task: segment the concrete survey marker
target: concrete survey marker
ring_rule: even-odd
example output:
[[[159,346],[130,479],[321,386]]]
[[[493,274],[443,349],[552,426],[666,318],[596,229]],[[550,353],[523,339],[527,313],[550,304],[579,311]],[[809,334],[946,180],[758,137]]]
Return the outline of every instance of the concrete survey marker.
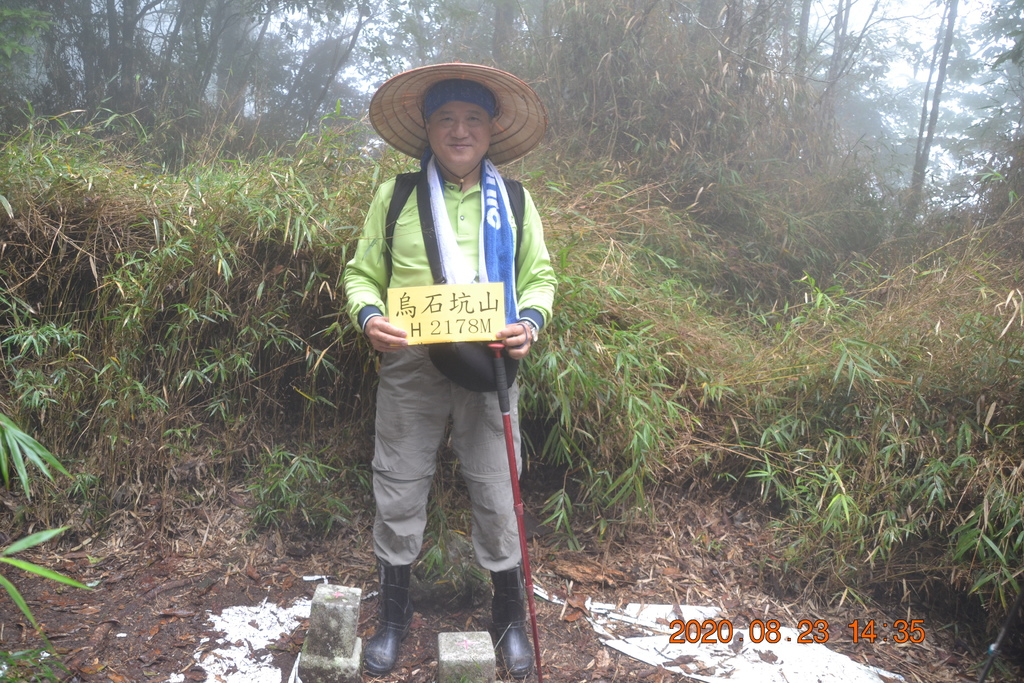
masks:
[[[356,636],[361,596],[361,591],[356,588],[326,584],[319,584],[316,589],[311,604],[309,626],[302,650],[297,662],[296,677],[304,683],[353,683],[360,681],[361,639]]]
[[[495,655],[490,635],[486,632],[447,632],[438,634],[438,683],[493,683],[496,679],[496,664]]]

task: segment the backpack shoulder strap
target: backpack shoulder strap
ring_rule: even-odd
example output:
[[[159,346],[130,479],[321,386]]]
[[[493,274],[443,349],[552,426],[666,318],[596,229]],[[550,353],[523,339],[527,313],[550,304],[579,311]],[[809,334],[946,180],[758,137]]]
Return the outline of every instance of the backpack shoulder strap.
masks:
[[[387,277],[390,282],[392,269],[392,247],[396,223],[401,212],[416,186],[421,172],[399,173],[395,179],[394,191],[391,199],[386,217],[385,228],[385,246],[384,253]]]
[[[509,179],[503,177],[510,206],[516,225],[515,260],[515,269],[517,276],[520,268],[519,256],[520,246],[522,242],[525,207],[525,192],[524,187],[521,182]]]
[[[434,222],[431,208],[429,180],[426,173],[422,173],[416,186],[418,211],[424,247],[429,263],[434,284],[446,284],[441,263]]]

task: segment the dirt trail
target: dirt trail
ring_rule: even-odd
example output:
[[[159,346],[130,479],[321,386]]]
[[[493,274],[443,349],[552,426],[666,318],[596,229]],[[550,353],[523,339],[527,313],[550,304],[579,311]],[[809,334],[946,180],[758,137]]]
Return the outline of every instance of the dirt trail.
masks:
[[[316,584],[303,577],[326,574],[335,583],[361,587],[367,596],[376,586],[367,518],[317,540],[273,531],[243,542],[248,523],[244,506],[196,512],[191,527],[165,542],[156,530],[160,515],[126,515],[106,537],[90,539],[76,547],[24,556],[96,588],[86,593],[7,569],[70,671],[66,681],[120,683],[212,680],[196,658],[217,657],[211,641],[221,634],[212,631],[207,613],[268,600],[281,605],[312,596]],[[970,666],[982,661],[983,654],[952,638],[952,630],[931,615],[914,613],[914,607],[871,608],[849,603],[841,607],[785,602],[777,582],[762,576],[757,568],[773,544],[756,508],[737,509],[726,500],[683,501],[659,508],[659,522],[650,532],[631,531],[589,553],[561,550],[549,535],[533,538],[530,557],[537,583],[569,599],[565,606],[537,600],[546,679],[552,683],[643,681],[654,683],[683,680],[680,676],[606,649],[582,614],[585,598],[621,605],[632,602],[706,605],[721,608],[720,618],[742,626],[754,619],[774,619],[794,628],[800,620],[828,620],[830,648],[918,683],[976,681]],[[436,633],[446,630],[486,630],[489,616],[485,598],[442,605],[420,603],[396,671],[379,681],[430,683],[436,674]],[[856,620],[924,619],[925,642],[896,646],[853,642],[846,625]],[[0,649],[15,651],[40,646],[40,640],[6,596],[0,600]],[[271,656],[285,681],[304,639],[305,621],[254,656]],[[361,636],[371,634],[377,600],[368,597],[361,612]],[[992,683],[1021,679],[991,674]]]

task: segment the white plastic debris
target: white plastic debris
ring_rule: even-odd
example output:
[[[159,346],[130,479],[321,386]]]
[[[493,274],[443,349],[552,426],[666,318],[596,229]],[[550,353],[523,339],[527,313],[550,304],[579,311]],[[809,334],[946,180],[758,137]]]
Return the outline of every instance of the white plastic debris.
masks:
[[[272,654],[259,652],[297,628],[303,619],[309,616],[312,600],[302,598],[289,607],[282,607],[264,600],[260,605],[249,607],[241,606],[225,608],[220,615],[209,614],[214,630],[225,632],[224,637],[218,640],[216,648],[203,648],[195,655],[199,666],[206,671],[208,680],[220,681],[224,683],[280,683],[282,676],[281,670],[274,666]]]
[[[864,665],[831,650],[820,641],[826,636],[823,632],[785,627],[754,628],[753,638],[747,628],[731,628],[731,622],[717,618],[719,609],[711,607],[632,603],[619,610],[613,605],[586,600],[586,619],[607,646],[642,662],[709,683],[724,681],[731,683],[883,683],[893,680],[904,681],[902,676]],[[565,604],[564,600],[551,596],[535,584],[534,591],[537,596],[556,604]],[[720,642],[706,643],[685,641],[700,640],[702,635]],[[692,620],[696,622],[687,634],[681,627]],[[698,628],[709,620],[714,627]]]
[[[290,675],[288,679],[288,683],[302,683],[302,681],[298,674],[299,667],[299,663],[301,658],[301,652],[297,654],[297,655]]]

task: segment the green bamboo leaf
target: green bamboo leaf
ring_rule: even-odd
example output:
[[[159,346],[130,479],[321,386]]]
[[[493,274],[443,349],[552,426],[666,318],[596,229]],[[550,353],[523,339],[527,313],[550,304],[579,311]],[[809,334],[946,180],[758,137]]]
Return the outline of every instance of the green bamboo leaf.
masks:
[[[22,484],[26,497],[30,497],[28,477],[20,445],[15,437],[17,427],[10,428],[7,424],[14,425],[4,416],[0,415],[0,460],[3,464],[4,485],[9,485],[10,481],[9,472],[10,467],[13,463],[15,473]]]
[[[6,426],[11,436],[20,446],[23,453],[35,464],[45,471],[50,479],[51,478],[45,466],[44,461],[64,474],[68,474],[67,470],[61,465],[57,459],[49,450],[30,435],[22,430],[8,418],[6,418]],[[5,417],[0,414],[0,418]]]
[[[53,477],[48,468],[47,464],[61,472],[62,474],[69,475],[68,472],[50,452],[40,446],[40,449],[30,448],[26,448],[24,451],[26,458],[35,465],[44,473],[46,477],[52,480]]]
[[[68,577],[47,568],[19,559],[7,557],[1,557],[0,561],[41,577],[78,588],[84,589],[88,589],[88,587]]]
[[[13,209],[6,197],[0,194],[0,205],[2,205],[6,211],[10,219],[14,219],[14,214]]]
[[[52,480],[53,476],[47,465],[51,466],[67,476],[67,471],[52,454],[41,444],[22,430],[6,415],[0,414],[0,472],[5,486],[10,485],[10,467],[12,463],[27,498],[31,499],[30,482],[26,460],[36,466],[47,478]]]
[[[40,628],[23,597],[14,585],[2,575],[0,575],[0,586],[3,586],[13,601],[19,608],[35,629]]]
[[[31,498],[29,485],[30,481],[25,463],[24,454],[19,443],[14,435],[9,433],[7,442],[13,446],[8,450],[8,454],[11,458],[27,499]]]
[[[0,428],[0,476],[2,476],[2,482],[5,487],[9,485],[10,478],[9,465],[9,460],[8,456],[9,450],[7,443],[7,433],[5,429]]]
[[[64,532],[69,527],[62,527],[56,529],[46,530],[34,533],[28,536],[24,537],[13,543],[0,552],[0,556],[8,556],[16,554],[34,546],[39,545],[48,541]]]
[[[987,535],[982,535],[981,538],[992,550],[998,558],[1001,563],[1005,565],[1006,563],[1006,559],[1004,554],[996,544],[995,542],[990,539]]]

